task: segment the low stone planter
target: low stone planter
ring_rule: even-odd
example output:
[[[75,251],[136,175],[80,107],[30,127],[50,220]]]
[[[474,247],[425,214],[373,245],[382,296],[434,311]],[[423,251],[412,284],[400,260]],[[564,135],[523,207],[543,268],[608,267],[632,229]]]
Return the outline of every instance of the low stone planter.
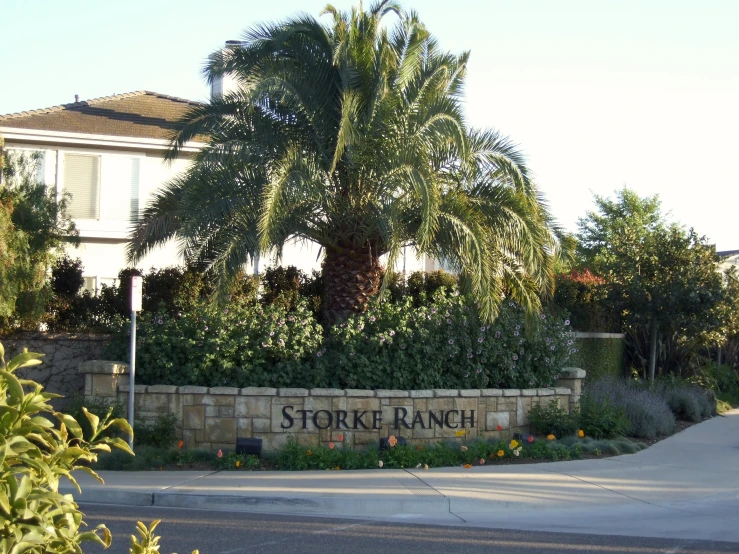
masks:
[[[299,444],[310,445],[334,443],[344,447],[360,447],[378,443],[379,439],[391,435],[402,436],[415,443],[430,443],[457,437],[507,438],[515,432],[529,433],[528,414],[533,406],[557,401],[564,410],[570,410],[578,403],[585,371],[575,368],[562,369],[555,387],[532,389],[357,390],[248,387],[244,388],[153,385],[135,387],[135,418],[151,422],[164,413],[174,414],[178,421],[178,431],[187,448],[210,449],[233,449],[238,436],[262,438],[265,450],[276,450],[285,446],[289,438],[294,438]],[[85,374],[85,393],[87,397],[110,404],[118,403],[127,410],[129,389],[126,363],[97,361],[84,364],[79,370]]]

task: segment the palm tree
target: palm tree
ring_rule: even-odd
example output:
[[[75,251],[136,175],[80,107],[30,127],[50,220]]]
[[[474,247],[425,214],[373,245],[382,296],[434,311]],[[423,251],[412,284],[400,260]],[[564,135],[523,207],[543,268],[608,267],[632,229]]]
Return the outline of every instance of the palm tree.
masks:
[[[460,104],[469,53],[457,56],[442,51],[414,12],[406,13],[394,1],[384,0],[363,11],[361,5],[347,14],[329,5],[324,12],[334,19],[328,26],[307,15],[247,29],[243,41],[211,56],[204,72],[211,81],[228,73],[238,79],[239,89],[188,111],[167,155],[176,159],[186,141],[204,135],[209,143],[188,171],[167,185],[145,210],[131,237],[129,256],[134,261],[171,238],[177,238],[186,261],[209,269],[226,284],[256,252],[281,251],[287,240],[296,239],[319,243],[324,254],[322,273],[327,294],[323,305],[329,322],[363,310],[382,285],[381,257],[387,254],[388,277],[405,244],[452,265],[478,300],[482,316],[492,320],[505,293],[533,310],[540,307],[539,295],[551,289],[553,264],[558,249],[557,232],[517,149],[496,131],[467,129]],[[390,29],[380,23],[391,12],[398,20]]]

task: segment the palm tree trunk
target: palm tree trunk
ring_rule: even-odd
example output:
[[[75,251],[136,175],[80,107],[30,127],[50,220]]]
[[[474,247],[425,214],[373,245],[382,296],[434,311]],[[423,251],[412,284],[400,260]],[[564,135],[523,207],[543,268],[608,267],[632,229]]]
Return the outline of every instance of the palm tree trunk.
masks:
[[[378,257],[368,249],[357,249],[327,250],[323,264],[322,273],[324,289],[323,308],[325,323],[332,324],[344,320],[352,314],[363,312],[366,308],[371,297],[379,291],[382,272],[382,268]]]

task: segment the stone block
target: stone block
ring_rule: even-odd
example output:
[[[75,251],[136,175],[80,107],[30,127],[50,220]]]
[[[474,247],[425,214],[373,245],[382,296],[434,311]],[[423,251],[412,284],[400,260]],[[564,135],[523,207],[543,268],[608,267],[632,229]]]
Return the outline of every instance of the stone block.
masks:
[[[410,437],[413,441],[420,439],[430,439],[434,438],[435,434],[435,429],[433,428],[424,429],[418,428],[414,428],[410,433]]]
[[[332,407],[333,411],[340,410],[348,411],[348,401],[347,397],[332,397]]]
[[[501,389],[482,389],[480,394],[484,397],[498,397],[503,396],[503,390]]]
[[[434,396],[438,398],[455,397],[459,396],[459,389],[434,389]]]
[[[521,396],[528,397],[532,397],[537,396],[537,389],[522,389],[521,392]]]
[[[516,397],[521,395],[521,393],[520,389],[503,389],[503,396],[506,397]]]
[[[253,434],[258,435],[271,432],[271,422],[269,418],[255,418],[252,420],[253,430]]]
[[[413,405],[414,411],[418,411],[427,412],[428,410],[428,399],[424,398],[420,398],[418,399],[414,399],[413,401]]]
[[[116,396],[118,381],[118,376],[113,374],[92,374],[92,396]]]
[[[554,388],[549,387],[551,388],[541,388],[537,389],[537,392],[538,396],[551,396],[555,394],[555,392]]]
[[[263,387],[246,387],[241,389],[241,395],[248,396],[277,396],[278,392],[277,388]]]
[[[235,398],[234,415],[238,417],[254,417],[269,418],[271,414],[271,397],[267,396],[242,397]]]
[[[342,389],[318,388],[314,388],[309,391],[310,396],[325,397],[334,397],[345,396],[345,391]]]
[[[479,389],[460,389],[459,393],[461,397],[480,397],[481,395],[481,390]]]
[[[205,428],[205,406],[185,406],[183,409],[183,429],[201,430]]]
[[[223,418],[219,417],[215,418],[208,418],[207,416],[205,421],[206,425],[205,431],[208,442],[226,443],[231,445],[235,445],[236,435],[236,418]]]
[[[554,394],[557,395],[565,395],[569,396],[572,392],[573,391],[569,388],[563,387],[554,387]]]
[[[221,417],[226,417],[230,418],[234,417],[234,408],[230,407],[218,407],[218,416]]]
[[[169,395],[163,394],[150,394],[148,393],[134,397],[141,400],[141,406],[144,411],[149,411],[157,413],[164,413],[168,411],[169,403]]]
[[[240,389],[235,387],[211,387],[208,392],[212,395],[232,395],[232,396],[240,394]]]
[[[309,397],[304,399],[304,410],[312,410],[314,413],[320,410],[332,411],[332,397]]]
[[[134,394],[139,394],[146,393],[149,388],[145,385],[134,385]],[[126,383],[124,384],[118,383],[118,392],[127,393],[130,391],[130,384]]]
[[[178,392],[181,394],[198,394],[200,395],[208,393],[208,387],[194,386],[180,386]]]
[[[150,385],[147,392],[152,393],[173,394],[177,392],[178,388],[177,386],[169,385]]]
[[[79,366],[79,373],[102,374],[113,375],[128,374],[128,364],[123,362],[98,360],[83,361]]]
[[[378,390],[374,392],[376,392],[376,396],[380,398],[398,398],[409,397],[409,391],[399,390]]]
[[[193,447],[196,443],[195,432],[194,430],[183,430],[182,434],[182,438],[185,447],[189,448]]]
[[[427,400],[428,410],[433,411],[445,411],[453,409],[454,403],[454,399],[450,397],[451,398],[435,398]]]
[[[205,406],[205,413],[206,417],[218,417],[220,416],[220,412],[221,406]]]
[[[497,407],[498,405],[498,411],[515,411],[517,407],[517,401],[518,397],[503,397],[498,400]]]
[[[345,392],[347,397],[375,397],[376,395],[375,390],[355,389],[346,389]]]
[[[586,371],[582,369],[578,368],[562,368],[559,374],[559,379],[584,379],[586,376]]]
[[[410,390],[409,393],[411,398],[433,398],[434,396],[433,390]]]
[[[216,406],[234,406],[235,399],[234,395],[207,394],[201,396],[201,402],[203,405]]]
[[[277,390],[280,397],[308,397],[309,393],[308,389],[300,388],[281,388]]]
[[[237,418],[237,437],[253,437],[253,427],[251,418]]]
[[[526,397],[519,397],[517,400],[516,417],[516,421],[518,426],[523,426],[528,424],[529,422],[528,416],[531,408],[531,399]]]
[[[269,433],[271,434],[266,434],[262,437],[263,439],[263,449],[269,451],[276,451],[283,450],[287,445],[289,437],[288,433]]]
[[[350,411],[356,410],[361,411],[366,411],[370,412],[374,410],[379,410],[381,405],[380,403],[380,399],[376,398],[347,398],[347,410]]]

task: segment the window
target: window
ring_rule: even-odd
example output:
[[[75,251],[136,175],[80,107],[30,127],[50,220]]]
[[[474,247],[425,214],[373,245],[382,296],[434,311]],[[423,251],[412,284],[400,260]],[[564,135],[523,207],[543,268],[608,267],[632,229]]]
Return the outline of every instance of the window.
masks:
[[[97,289],[97,277],[93,276],[83,276],[84,282],[84,290],[89,292],[95,296]]]
[[[64,154],[64,188],[72,197],[68,207],[68,213],[72,218],[98,220],[99,216],[100,178],[100,156],[74,154]]]

